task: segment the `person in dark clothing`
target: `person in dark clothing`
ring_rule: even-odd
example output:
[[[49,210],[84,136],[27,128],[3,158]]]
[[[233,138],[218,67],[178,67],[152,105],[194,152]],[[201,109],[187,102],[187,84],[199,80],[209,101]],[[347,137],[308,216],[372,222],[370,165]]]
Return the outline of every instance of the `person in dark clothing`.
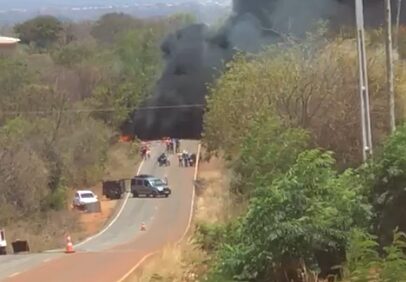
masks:
[[[166,165],[167,166],[169,165],[169,161],[165,153],[163,153],[159,156],[158,160],[157,160],[160,166]]]
[[[180,143],[179,139],[175,139],[176,149],[176,153],[179,153],[180,151]]]
[[[194,167],[192,166],[195,166],[196,160],[196,154],[191,154],[189,159],[190,165],[190,166]]]
[[[188,167],[189,165],[189,155],[187,151],[185,149],[182,153],[183,165],[184,167]]]
[[[181,153],[176,154],[178,155],[179,167],[182,167],[183,165],[183,157]]]
[[[147,149],[145,146],[142,146],[141,149],[141,158],[145,160],[146,159]]]

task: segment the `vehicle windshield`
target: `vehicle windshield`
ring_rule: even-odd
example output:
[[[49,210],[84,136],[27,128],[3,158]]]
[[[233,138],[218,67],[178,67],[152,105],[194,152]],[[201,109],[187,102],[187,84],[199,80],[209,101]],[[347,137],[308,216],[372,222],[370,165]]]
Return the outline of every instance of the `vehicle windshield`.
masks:
[[[83,193],[82,195],[81,193],[81,198],[94,198],[94,195],[91,193]]]
[[[162,180],[158,179],[153,179],[152,181],[151,179],[151,184],[154,186],[164,186],[165,184]]]

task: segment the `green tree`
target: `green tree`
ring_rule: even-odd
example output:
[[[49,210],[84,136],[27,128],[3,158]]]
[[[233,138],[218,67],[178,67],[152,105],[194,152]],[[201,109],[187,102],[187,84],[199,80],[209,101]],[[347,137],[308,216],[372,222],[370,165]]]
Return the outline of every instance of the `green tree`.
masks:
[[[72,67],[80,64],[86,60],[89,60],[93,54],[91,48],[90,48],[86,46],[82,46],[75,44],[69,44],[67,45],[62,47],[52,53],[53,61],[60,65],[62,65],[68,67]]]
[[[324,153],[318,150],[309,150],[300,154],[295,164],[283,175],[274,180],[271,185],[258,187],[262,192],[252,200],[247,214],[243,220],[241,228],[237,231],[240,236],[237,241],[223,248],[219,265],[220,271],[239,279],[253,279],[260,280],[277,274],[280,268],[287,272],[291,279],[296,279],[296,268],[291,275],[292,266],[303,269],[308,268],[318,270],[317,252],[339,252],[344,250],[349,239],[349,231],[355,226],[362,226],[367,220],[369,213],[369,207],[362,195],[362,186],[359,177],[350,170],[340,175],[333,170],[334,161],[330,153]]]
[[[232,163],[231,167],[234,171],[231,187],[234,193],[250,197],[255,192],[258,185],[262,186],[272,182],[275,177],[287,171],[294,163],[299,153],[305,149],[309,140],[308,134],[303,129],[290,128],[282,125],[279,121],[274,118],[266,116],[263,116],[253,121],[246,137],[241,143],[240,152]]]
[[[19,36],[22,42],[28,44],[34,43],[38,47],[42,48],[46,48],[57,41],[63,28],[61,22],[56,18],[52,16],[39,16],[20,24],[16,25],[14,29]]]
[[[406,224],[404,220],[406,213],[406,208],[404,204],[406,200],[406,193],[405,189],[406,177],[406,126],[402,125],[384,144],[381,153],[378,154],[370,165],[365,171],[372,189],[372,200],[376,215],[375,226],[380,245],[386,245],[390,243],[392,239],[392,232],[395,228],[399,227],[402,232],[406,231]]]
[[[94,26],[91,31],[91,35],[95,38],[100,42],[108,44],[114,43],[117,38],[120,34],[124,33],[134,28],[142,26],[142,21],[134,18],[130,15],[122,13],[109,13],[104,15],[98,20]]]

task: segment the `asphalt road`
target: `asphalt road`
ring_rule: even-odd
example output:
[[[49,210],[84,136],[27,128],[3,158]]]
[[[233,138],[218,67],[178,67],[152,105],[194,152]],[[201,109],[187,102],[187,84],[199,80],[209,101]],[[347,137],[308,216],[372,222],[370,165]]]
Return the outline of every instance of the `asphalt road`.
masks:
[[[53,252],[37,254],[0,256],[0,281],[23,281],[84,282],[107,282],[118,281],[143,259],[146,255],[158,251],[167,244],[177,242],[184,234],[189,223],[193,194],[193,184],[194,168],[179,168],[176,156],[171,156],[171,167],[159,167],[156,162],[158,155],[164,151],[164,146],[157,141],[152,147],[151,158],[143,163],[140,173],[147,174],[152,174],[162,178],[166,175],[173,194],[167,198],[133,198],[123,199],[122,209],[118,216],[109,223],[105,231],[84,242],[75,245],[76,254],[65,254],[59,250]],[[181,141],[181,150],[186,149],[190,152],[197,152],[198,141]],[[140,231],[142,221],[146,224],[147,231]],[[136,167],[133,173],[136,174]]]

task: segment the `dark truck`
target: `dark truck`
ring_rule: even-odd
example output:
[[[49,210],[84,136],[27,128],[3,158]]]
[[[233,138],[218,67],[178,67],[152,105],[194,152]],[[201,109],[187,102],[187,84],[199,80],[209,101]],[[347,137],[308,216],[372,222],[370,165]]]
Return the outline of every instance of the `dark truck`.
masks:
[[[113,180],[103,182],[103,190],[102,192],[105,197],[109,199],[120,199],[125,192],[125,184],[126,180],[124,179],[120,180],[113,181]]]

